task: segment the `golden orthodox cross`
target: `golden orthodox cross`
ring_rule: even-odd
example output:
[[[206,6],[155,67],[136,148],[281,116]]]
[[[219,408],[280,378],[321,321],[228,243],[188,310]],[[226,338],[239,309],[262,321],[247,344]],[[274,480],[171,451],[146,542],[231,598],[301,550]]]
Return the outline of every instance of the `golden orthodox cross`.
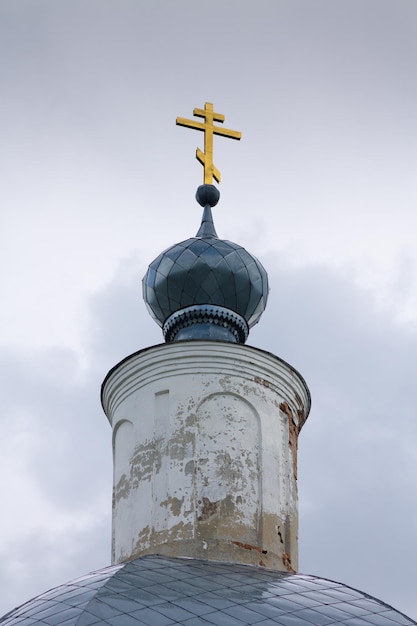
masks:
[[[204,154],[198,147],[196,151],[196,158],[204,166],[204,184],[212,184],[213,178],[219,183],[220,181],[220,172],[215,166],[213,162],[213,135],[215,134],[239,140],[241,139],[241,132],[228,129],[217,126],[214,126],[214,122],[224,122],[226,116],[214,112],[213,103],[205,103],[204,110],[196,108],[192,111],[194,116],[204,118],[204,123],[179,117],[176,120],[176,124],[182,126],[202,131],[204,132]]]

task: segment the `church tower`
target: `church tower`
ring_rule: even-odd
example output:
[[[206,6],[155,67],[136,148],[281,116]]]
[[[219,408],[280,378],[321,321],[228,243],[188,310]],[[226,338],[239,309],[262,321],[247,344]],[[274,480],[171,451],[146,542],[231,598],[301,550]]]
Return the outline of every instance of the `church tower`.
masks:
[[[225,120],[208,102],[204,108],[193,111],[203,122],[178,118],[176,123],[205,132],[204,152],[197,148],[197,158],[204,167],[204,182],[195,195],[204,212],[198,235],[170,247],[152,262],[143,280],[143,295],[151,315],[162,328],[165,343],[139,351],[113,367],[102,385],[102,404],[113,430],[114,481],[112,565],[47,591],[0,618],[0,626],[227,626],[271,625],[290,626],[417,626],[416,622],[370,595],[325,578],[297,573],[297,438],[310,410],[310,394],[302,377],[288,364],[272,354],[245,344],[250,328],[259,321],[269,296],[267,273],[259,261],[239,245],[217,238],[211,211],[221,197],[212,180],[220,181],[220,172],[213,164],[213,134],[239,139],[241,134],[214,124]]]
[[[266,305],[268,293],[267,273],[259,261],[239,245],[219,238],[214,227],[211,209],[218,204],[220,195],[211,178],[220,179],[220,173],[213,163],[213,133],[240,140],[240,133],[213,124],[224,121],[224,116],[214,112],[213,105],[206,103],[205,109],[194,109],[194,115],[203,117],[204,123],[178,118],[176,123],[204,131],[205,153],[197,148],[197,159],[204,165],[204,184],[198,188],[196,198],[203,210],[201,225],[196,236],[174,245],[160,254],[150,265],[143,282],[143,295],[150,314],[162,328],[166,343],[140,351],[114,367],[103,382],[102,403],[113,430],[114,481],[113,490],[113,562],[118,563],[146,554],[158,554],[261,565],[275,570],[296,571],[298,564],[297,537],[297,438],[310,410],[310,395],[304,380],[291,366],[270,353],[245,345],[250,328],[258,322]]]

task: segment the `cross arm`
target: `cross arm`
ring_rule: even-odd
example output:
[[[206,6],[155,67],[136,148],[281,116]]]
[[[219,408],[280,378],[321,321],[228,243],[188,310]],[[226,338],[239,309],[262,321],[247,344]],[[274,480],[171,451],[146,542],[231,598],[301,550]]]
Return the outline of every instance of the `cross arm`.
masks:
[[[241,132],[228,129],[220,127],[213,126],[212,128],[214,134],[221,135],[234,139],[239,140],[241,139],[242,134]]]
[[[188,127],[194,129],[202,131],[205,131],[206,127],[205,124],[184,118],[180,117],[176,117],[176,124],[184,127]]]

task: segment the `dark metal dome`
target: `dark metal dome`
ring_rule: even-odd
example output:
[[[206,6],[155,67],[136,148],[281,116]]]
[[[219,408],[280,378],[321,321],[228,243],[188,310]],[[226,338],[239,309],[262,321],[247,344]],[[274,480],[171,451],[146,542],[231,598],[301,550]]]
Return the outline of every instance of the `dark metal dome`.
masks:
[[[217,201],[207,191],[208,184],[198,189],[197,198],[201,203],[205,202],[202,224],[196,236],[174,245],[163,252],[151,263],[143,281],[143,296],[151,316],[163,329],[166,341],[191,338],[220,339],[245,343],[250,327],[257,323],[265,308],[268,294],[268,276],[261,263],[241,246],[218,238],[212,221],[211,208]]]
[[[105,624],[109,626],[128,626],[181,624],[185,626],[222,625],[236,626],[254,624],[261,626],[276,624],[283,626],[324,626],[336,624],[349,626],[416,625],[414,621],[386,604],[368,595],[339,583],[314,576],[276,572],[250,566],[153,556],[146,556],[124,564],[102,569],[46,592],[0,618],[1,626],[89,626]]]

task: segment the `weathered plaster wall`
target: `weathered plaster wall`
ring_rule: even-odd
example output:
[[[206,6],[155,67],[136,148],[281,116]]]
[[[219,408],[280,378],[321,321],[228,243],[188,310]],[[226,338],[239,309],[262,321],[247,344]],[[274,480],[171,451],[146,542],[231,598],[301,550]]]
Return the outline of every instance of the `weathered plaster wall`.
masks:
[[[290,571],[297,569],[297,496],[296,455],[298,434],[308,414],[310,403],[309,392],[301,376],[290,366],[271,354],[247,346],[218,342],[191,341],[159,345],[132,355],[113,369],[103,384],[102,400],[104,409],[113,428],[114,476],[113,515],[113,562],[120,562],[142,554],[153,553],[257,564]]]

